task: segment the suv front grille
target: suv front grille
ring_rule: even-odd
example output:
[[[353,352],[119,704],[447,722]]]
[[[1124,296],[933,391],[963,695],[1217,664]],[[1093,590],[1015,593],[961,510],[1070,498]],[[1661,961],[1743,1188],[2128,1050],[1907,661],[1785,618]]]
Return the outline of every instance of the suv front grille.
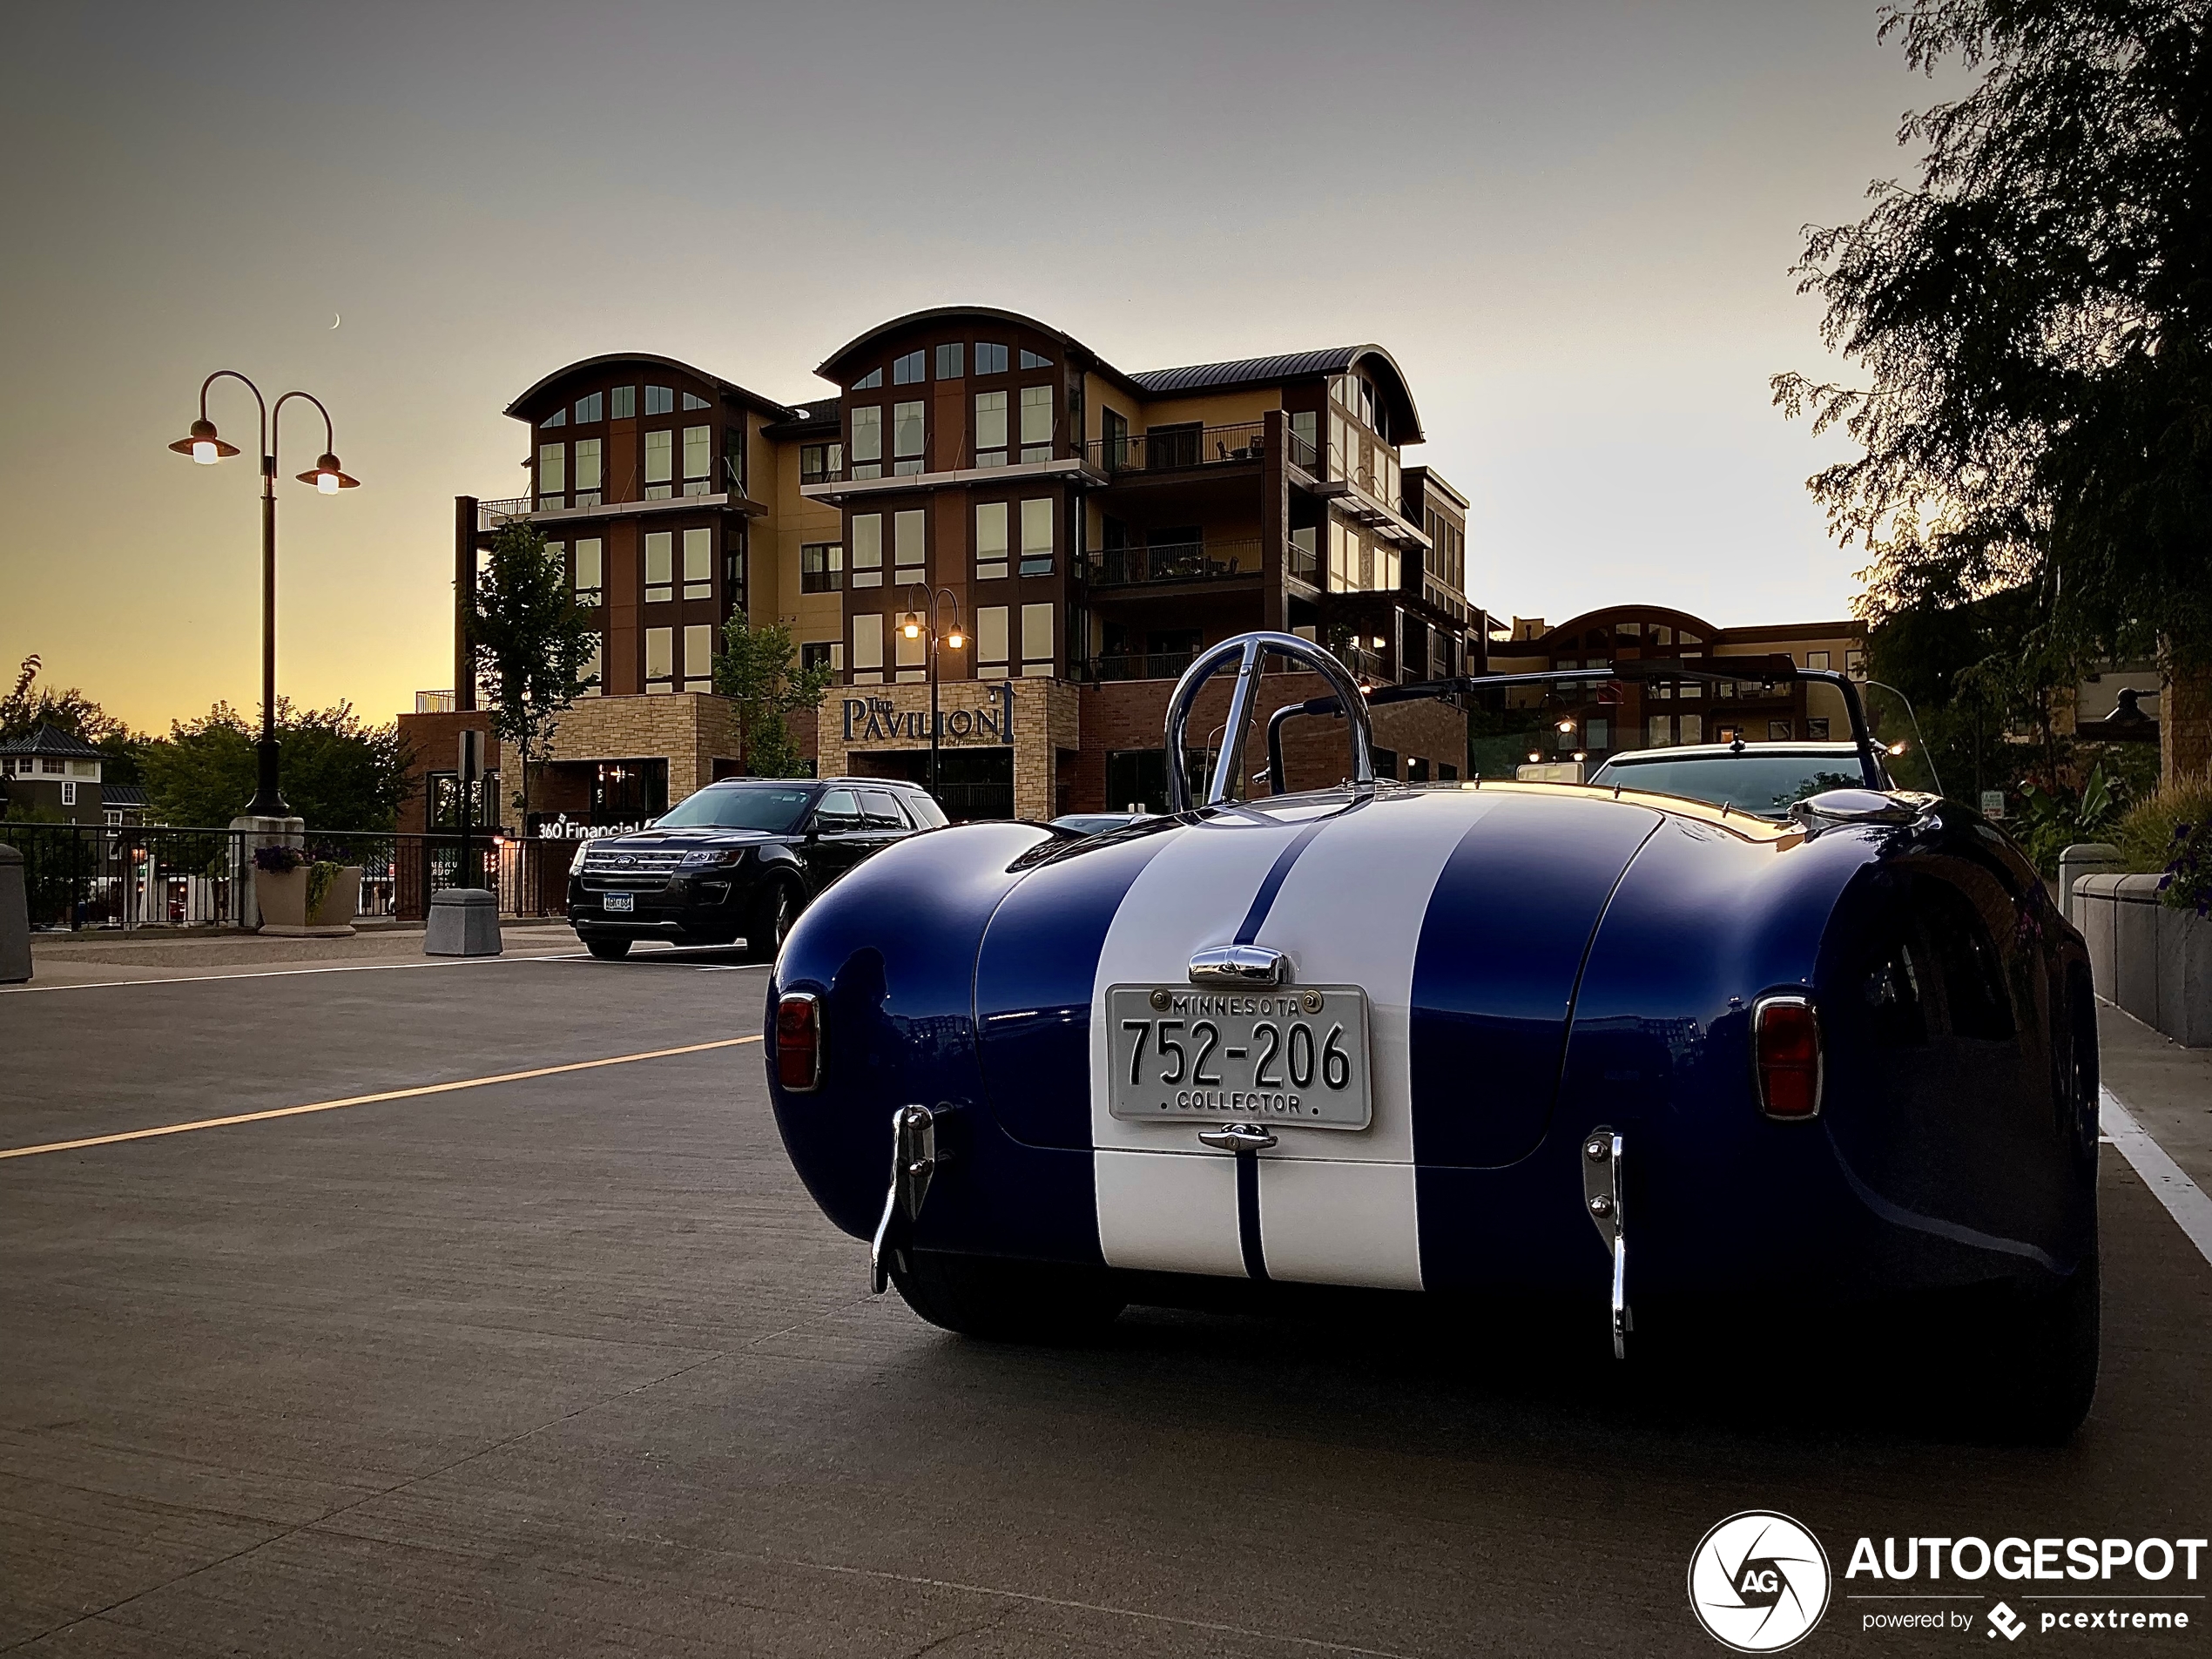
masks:
[[[587,887],[595,890],[649,890],[664,887],[686,855],[683,849],[654,848],[629,850],[613,849],[604,850],[588,848],[582,873]]]

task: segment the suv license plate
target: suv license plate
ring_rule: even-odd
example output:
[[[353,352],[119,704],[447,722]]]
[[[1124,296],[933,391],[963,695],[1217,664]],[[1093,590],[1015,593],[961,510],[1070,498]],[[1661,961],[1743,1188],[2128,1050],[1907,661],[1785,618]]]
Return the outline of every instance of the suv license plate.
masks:
[[[603,903],[604,910],[609,913],[632,913],[635,907],[635,895],[624,893],[609,893],[603,895]]]
[[[1185,986],[1116,986],[1109,988],[1109,1102],[1111,1116],[1130,1121],[1219,1123],[1238,1120],[1326,1129],[1360,1130],[1368,1127],[1372,1114],[1366,999],[1359,987],[1297,987],[1271,991],[1228,992]]]

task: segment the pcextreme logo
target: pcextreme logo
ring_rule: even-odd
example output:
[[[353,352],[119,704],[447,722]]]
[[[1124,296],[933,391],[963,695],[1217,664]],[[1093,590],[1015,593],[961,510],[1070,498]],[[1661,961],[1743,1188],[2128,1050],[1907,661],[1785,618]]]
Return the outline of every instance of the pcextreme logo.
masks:
[[[1810,1634],[1825,1611],[1831,1595],[1831,1572],[1824,1548],[1810,1531],[1795,1520],[1777,1513],[1755,1510],[1733,1514],[1709,1530],[1692,1554],[1688,1583],[1690,1607],[1705,1631],[1728,1647],[1746,1653],[1772,1653],[1789,1648]]]

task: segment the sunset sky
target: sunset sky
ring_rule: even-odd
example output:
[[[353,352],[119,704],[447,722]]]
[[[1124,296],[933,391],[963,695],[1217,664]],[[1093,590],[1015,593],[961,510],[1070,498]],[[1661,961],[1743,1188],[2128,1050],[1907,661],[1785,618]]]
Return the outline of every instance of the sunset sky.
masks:
[[[813,366],[862,328],[911,308],[976,302],[1038,314],[1129,369],[1376,341],[1406,367],[1431,442],[1413,452],[1472,497],[1471,597],[1496,614],[1562,617],[1602,603],[1662,601],[1731,625],[1845,615],[1864,555],[1831,543],[1803,479],[1839,453],[1770,408],[1769,374],[1823,366],[1816,307],[1789,275],[1803,223],[1856,217],[1867,180],[1909,170],[1893,139],[1900,112],[1942,95],[1875,40],[1876,7],[1853,0],[1630,4],[624,4],[248,5],[19,9],[1,65],[0,279],[13,384],[0,408],[0,658],[40,652],[51,675],[151,730],[222,698],[250,708],[258,679],[258,533],[252,460],[195,469],[163,447],[188,426],[202,376],[223,366],[323,397],[358,490],[331,500],[288,482],[323,448],[320,423],[292,411],[282,435],[280,686],[298,702],[349,700],[380,721],[449,682],[452,497],[517,494],[527,434],[499,410],[550,368],[604,351],[657,351],[792,401],[824,394]],[[212,411],[251,450],[252,403],[232,387]]]

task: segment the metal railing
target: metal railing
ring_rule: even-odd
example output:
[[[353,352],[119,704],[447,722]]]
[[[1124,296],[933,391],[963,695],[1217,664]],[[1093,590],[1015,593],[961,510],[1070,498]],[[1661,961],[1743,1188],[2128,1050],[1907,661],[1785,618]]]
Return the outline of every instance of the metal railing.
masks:
[[[1257,539],[1229,542],[1190,542],[1091,550],[1087,555],[1089,582],[1096,588],[1156,583],[1190,583],[1259,575],[1263,569],[1262,545]]]
[[[38,931],[241,927],[244,890],[254,879],[253,851],[265,839],[251,831],[145,826],[56,825],[0,823],[0,838],[23,853],[30,926]],[[469,839],[469,872],[462,870],[461,838],[457,833],[310,833],[302,849],[311,857],[361,869],[356,913],[363,920],[421,921],[435,891],[463,885],[491,887],[508,916],[559,916],[565,912],[566,880],[576,843],[478,833]]]
[[[477,529],[481,532],[496,530],[513,520],[528,517],[532,509],[532,499],[527,496],[496,500],[480,500],[477,505]]]
[[[455,712],[457,709],[456,691],[450,690],[419,690],[415,694],[415,712],[418,714]]]
[[[1101,656],[1089,659],[1090,678],[1100,683],[1177,678],[1196,658],[1195,651],[1129,653]]]
[[[1217,427],[1186,427],[1094,440],[1085,445],[1086,457],[1096,469],[1109,475],[1150,473],[1256,462],[1264,458],[1265,423],[1247,422]]]

